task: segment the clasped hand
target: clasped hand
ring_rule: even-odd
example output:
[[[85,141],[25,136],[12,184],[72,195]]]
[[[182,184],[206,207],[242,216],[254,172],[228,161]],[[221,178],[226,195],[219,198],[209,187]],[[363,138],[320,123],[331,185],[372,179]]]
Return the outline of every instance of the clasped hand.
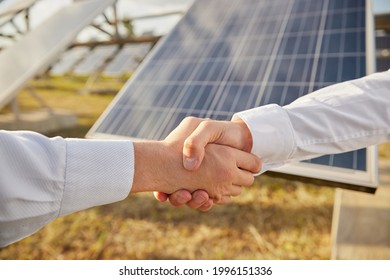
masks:
[[[236,196],[241,193],[242,187],[252,185],[254,180],[253,173],[258,173],[261,168],[261,162],[259,158],[249,153],[252,147],[252,139],[250,131],[244,122],[240,120],[232,122],[226,121],[214,121],[191,117],[188,117],[182,121],[178,127],[170,133],[165,140],[147,143],[148,147],[155,146],[155,148],[146,150],[141,147],[146,143],[134,143],[136,160],[135,173],[133,192],[150,190],[155,191],[156,200],[163,201],[169,200],[172,205],[177,206],[186,204],[190,207],[205,211],[210,209],[214,203],[223,204],[230,202],[232,196]],[[145,162],[152,157],[152,162]],[[148,177],[152,180],[144,180]],[[140,184],[144,187],[139,188]]]

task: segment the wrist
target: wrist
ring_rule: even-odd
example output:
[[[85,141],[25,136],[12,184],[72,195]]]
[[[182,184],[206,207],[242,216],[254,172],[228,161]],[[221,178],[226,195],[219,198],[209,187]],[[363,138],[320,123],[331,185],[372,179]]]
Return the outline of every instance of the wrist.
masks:
[[[135,159],[134,174],[134,178],[133,185],[131,193],[157,191],[164,192],[167,190],[163,187],[166,185],[163,174],[166,173],[164,169],[166,165],[164,161],[168,154],[165,151],[163,143],[158,141],[143,141],[139,142],[134,142],[134,155]]]

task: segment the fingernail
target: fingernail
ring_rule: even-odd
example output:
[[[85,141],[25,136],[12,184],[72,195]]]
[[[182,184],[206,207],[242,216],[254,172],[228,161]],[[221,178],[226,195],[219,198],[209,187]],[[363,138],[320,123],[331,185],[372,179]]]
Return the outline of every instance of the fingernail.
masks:
[[[197,164],[197,160],[194,158],[190,158],[184,157],[183,162],[183,166],[184,164],[185,169],[190,170],[194,170]]]
[[[205,197],[204,197],[200,195],[195,195],[194,198],[194,202],[198,204],[204,203],[205,201]]]
[[[181,196],[180,195],[177,199],[177,202],[180,204],[184,204],[188,202],[188,201],[185,197]]]

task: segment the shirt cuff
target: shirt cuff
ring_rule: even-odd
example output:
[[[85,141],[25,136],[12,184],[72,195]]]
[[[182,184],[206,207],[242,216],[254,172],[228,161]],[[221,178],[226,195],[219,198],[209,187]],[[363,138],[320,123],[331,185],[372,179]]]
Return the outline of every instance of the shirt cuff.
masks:
[[[261,158],[263,164],[260,174],[266,171],[280,166],[284,164],[292,153],[294,145],[294,141],[292,126],[289,117],[282,107],[275,104],[271,104],[236,113],[233,117],[233,120],[240,118],[246,123],[252,134],[253,142],[252,153]]]
[[[71,213],[89,208],[95,206],[111,203],[125,199],[129,194],[133,182],[134,170],[134,149],[132,141],[122,140],[105,140],[67,139],[66,156],[65,183],[62,203],[59,216],[67,215]]]

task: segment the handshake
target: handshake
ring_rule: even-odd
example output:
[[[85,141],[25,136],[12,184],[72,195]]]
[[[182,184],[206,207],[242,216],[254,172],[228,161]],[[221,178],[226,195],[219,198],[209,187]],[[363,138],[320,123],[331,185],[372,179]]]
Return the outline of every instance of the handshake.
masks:
[[[162,202],[169,199],[170,203],[175,206],[187,205],[192,208],[196,208],[203,211],[208,211],[214,204],[225,204],[230,202],[232,196],[237,196],[242,192],[242,187],[252,185],[254,181],[254,173],[258,173],[261,168],[261,160],[250,152],[252,148],[252,138],[250,130],[244,122],[240,119],[232,121],[217,121],[188,117],[182,121],[178,127],[169,134],[164,141],[134,142],[135,168],[132,193],[148,191],[153,191],[157,200]]]

